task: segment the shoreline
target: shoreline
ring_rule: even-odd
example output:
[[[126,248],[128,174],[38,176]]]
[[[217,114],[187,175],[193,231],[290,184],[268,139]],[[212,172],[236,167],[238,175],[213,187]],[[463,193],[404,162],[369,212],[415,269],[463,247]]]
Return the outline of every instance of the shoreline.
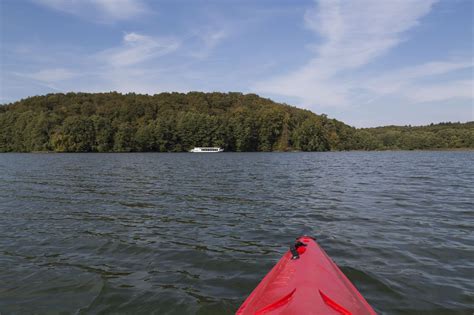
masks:
[[[296,150],[286,151],[230,151],[218,152],[221,153],[333,153],[346,152],[344,153],[353,152],[419,152],[474,152],[474,148],[441,148],[437,149],[420,149],[406,150],[402,149],[398,150],[394,149],[384,150],[352,150],[330,151],[300,151]],[[117,152],[112,151],[108,152],[97,152],[93,151],[83,152],[68,152],[46,151],[33,151],[27,152],[11,151],[6,152],[0,152],[0,154],[112,154],[145,153],[180,153],[178,154],[187,153],[192,153],[190,152],[169,152],[149,151]],[[209,155],[209,154],[202,153],[202,154]]]

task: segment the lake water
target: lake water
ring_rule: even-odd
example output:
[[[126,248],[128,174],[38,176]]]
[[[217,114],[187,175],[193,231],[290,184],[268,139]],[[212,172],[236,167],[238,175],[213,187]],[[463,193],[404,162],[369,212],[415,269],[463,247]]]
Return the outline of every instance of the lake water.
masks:
[[[245,298],[284,253],[295,237],[304,234],[313,235],[379,314],[471,314],[474,310],[474,152],[341,152],[334,153],[110,154],[0,154],[0,314],[94,314],[98,313],[215,314],[233,314]]]

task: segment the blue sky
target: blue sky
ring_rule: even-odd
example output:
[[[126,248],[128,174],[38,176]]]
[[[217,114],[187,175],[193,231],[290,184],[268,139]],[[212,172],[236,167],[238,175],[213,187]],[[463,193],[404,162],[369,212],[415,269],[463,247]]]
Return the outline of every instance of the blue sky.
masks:
[[[474,121],[473,86],[473,28],[474,0],[322,0],[318,1],[284,0],[214,0],[202,1],[180,0],[156,1],[134,0],[0,0],[1,19],[0,40],[1,63],[0,76],[0,103],[9,103],[32,95],[72,91],[95,92],[117,91],[154,94],[165,91],[236,91],[252,93],[328,115],[358,127],[364,127],[393,124],[414,125],[445,121]]]

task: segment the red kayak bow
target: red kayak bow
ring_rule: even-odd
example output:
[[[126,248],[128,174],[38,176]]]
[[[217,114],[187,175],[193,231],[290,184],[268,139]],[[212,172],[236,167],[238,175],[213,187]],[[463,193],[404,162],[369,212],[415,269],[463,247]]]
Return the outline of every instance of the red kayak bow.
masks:
[[[236,312],[236,315],[289,314],[348,315],[377,314],[353,285],[313,238],[306,236],[301,236],[296,242],[259,284]]]

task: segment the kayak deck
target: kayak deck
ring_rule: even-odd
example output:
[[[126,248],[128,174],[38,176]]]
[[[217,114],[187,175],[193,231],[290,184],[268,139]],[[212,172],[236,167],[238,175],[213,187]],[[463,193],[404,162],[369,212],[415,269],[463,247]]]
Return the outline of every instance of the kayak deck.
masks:
[[[377,314],[353,285],[313,238],[306,236],[299,237],[295,244],[280,260],[258,285],[237,311],[235,315],[288,314],[325,314],[348,315]]]

